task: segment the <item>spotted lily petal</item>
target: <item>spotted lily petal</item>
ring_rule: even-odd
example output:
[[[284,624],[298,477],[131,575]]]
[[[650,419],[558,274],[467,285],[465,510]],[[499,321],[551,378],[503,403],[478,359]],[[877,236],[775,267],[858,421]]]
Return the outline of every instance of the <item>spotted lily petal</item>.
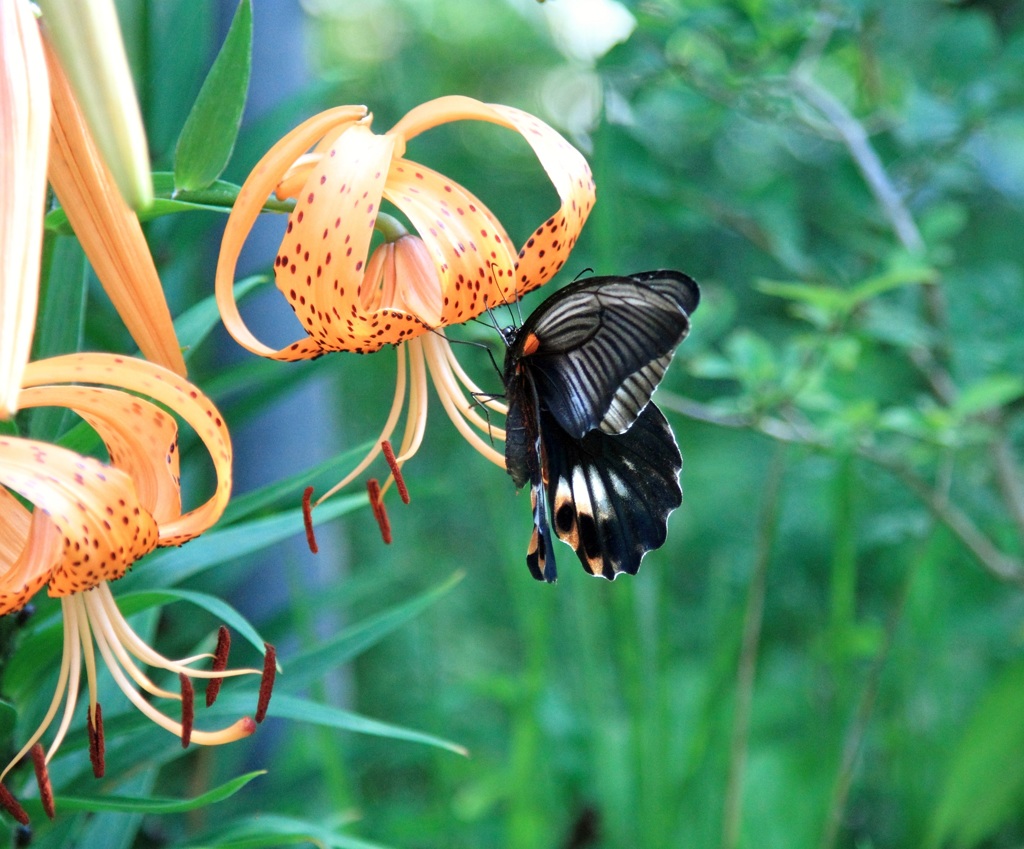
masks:
[[[140,397],[114,389],[92,386],[47,385],[27,388],[21,393],[20,404],[23,409],[46,406],[61,406],[70,409],[87,421],[104,442],[112,465],[128,474],[133,480],[140,504],[161,524],[181,516],[179,461],[177,446],[178,429],[174,418],[158,406]]]
[[[63,543],[56,563],[36,559],[42,552],[30,550],[35,566],[31,580],[49,582],[51,596],[61,596],[93,587],[104,581],[121,577],[132,564],[157,544],[158,535],[156,523],[139,502],[131,478],[124,472],[66,449],[38,441],[11,437],[0,439],[0,483],[33,503],[55,526]],[[0,608],[19,603],[20,598],[5,599]]]
[[[50,578],[53,565],[59,560],[62,541],[56,525],[40,510],[29,511],[5,488],[0,485],[0,615],[21,609],[43,586]]]
[[[520,249],[516,271],[517,291],[519,295],[538,287],[552,278],[561,268],[575,244],[579,233],[595,202],[595,186],[591,171],[582,155],[549,126],[535,117],[518,109],[498,104],[486,104],[464,96],[450,96],[436,99],[411,110],[388,132],[406,141],[441,123],[457,120],[479,120],[497,124],[518,131],[530,145],[553,183],[561,202],[561,207],[540,226]]]
[[[361,106],[344,106],[323,112],[301,124],[285,136],[267,152],[251,172],[239,193],[225,227],[216,273],[216,298],[224,325],[240,345],[257,354],[274,359],[303,359],[318,355],[320,351],[316,343],[307,337],[281,350],[266,345],[253,335],[241,318],[233,291],[234,276],[239,254],[247,236],[268,197],[279,185],[284,175],[308,149],[318,141],[354,125],[367,115],[366,108]]]
[[[53,105],[52,145],[49,171],[50,181],[101,283],[144,356],[183,375],[186,369],[169,310],[156,269],[137,216],[121,197],[113,177],[96,147],[65,75],[51,47],[46,45],[46,55],[50,76]]]
[[[221,416],[210,400],[195,387],[169,370],[147,361],[99,353],[84,353],[56,357],[31,363],[26,370],[24,385],[26,389],[49,384],[88,383],[114,387],[142,394],[167,406],[188,423],[205,444],[213,464],[216,475],[215,491],[205,502],[184,514],[161,522],[159,529],[159,545],[178,545],[198,535],[214,524],[223,512],[230,497],[232,452],[229,434]],[[151,426],[151,409],[141,406],[122,421],[121,428],[128,435],[133,428]],[[167,444],[168,430],[159,430],[152,438],[152,445],[162,452],[158,456],[163,461],[165,452],[173,450],[173,444]],[[126,436],[124,444],[139,444],[137,437]],[[107,418],[103,427],[114,427],[117,423],[114,418]]]
[[[29,356],[36,316],[46,183],[46,168],[50,129],[49,87],[39,30],[30,4],[25,0],[4,0],[0,5],[0,418],[7,418],[14,410],[22,373]]]

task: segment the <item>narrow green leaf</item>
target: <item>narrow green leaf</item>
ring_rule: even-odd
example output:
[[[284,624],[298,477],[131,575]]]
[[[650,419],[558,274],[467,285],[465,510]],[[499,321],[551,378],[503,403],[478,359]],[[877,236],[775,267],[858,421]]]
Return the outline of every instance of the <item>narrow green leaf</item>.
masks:
[[[836,288],[792,282],[787,282],[764,279],[755,280],[755,288],[762,293],[783,299],[805,303],[816,306],[829,312],[840,312],[845,308],[847,292]]]
[[[220,316],[215,295],[211,295],[192,306],[178,317],[174,322],[176,334],[185,352],[186,360],[220,321]],[[237,282],[234,288],[236,301],[241,299],[259,285],[268,281],[265,275],[255,275]]]
[[[343,818],[338,824],[326,824],[321,821],[315,822],[269,813],[262,813],[257,817],[234,824],[211,837],[197,842],[189,843],[181,849],[272,849],[280,846],[301,845],[306,846],[311,843],[325,849],[387,849],[379,844],[366,842],[340,833],[338,829],[350,822],[352,817]]]
[[[271,716],[357,733],[418,743],[443,749],[467,757],[469,752],[464,746],[437,736],[373,719],[348,711],[282,692],[281,688],[291,686],[291,675],[287,674],[278,679],[279,683],[273,695],[269,712]],[[225,693],[221,698],[228,709],[241,714],[252,709],[252,694],[236,693]],[[290,670],[296,667],[290,660],[287,665]]]
[[[181,548],[161,549],[149,555],[134,567],[132,572],[121,580],[120,586],[125,590],[139,590],[172,585],[223,563],[237,561],[284,539],[305,533],[301,509],[295,509],[226,528],[208,532]],[[334,498],[318,508],[316,517],[319,525],[368,504],[366,493]]]
[[[229,161],[239,129],[246,98],[251,68],[252,12],[249,0],[241,0],[221,49],[203,85],[176,144],[174,166],[175,184],[178,188],[189,190],[203,189],[212,184],[221,174]]]
[[[927,846],[975,847],[1005,823],[1018,817],[1024,797],[1024,759],[1019,755],[1024,749],[1024,664],[1018,663],[1008,669],[984,697],[953,751],[943,788],[935,808]]]
[[[77,239],[51,237],[44,241],[43,264],[37,325],[33,347],[33,360],[81,350],[82,346],[87,290],[88,271],[83,250]],[[33,438],[49,441],[57,439],[78,418],[69,410],[57,407],[39,407],[29,411],[28,435]]]
[[[263,651],[265,641],[243,616],[230,605],[215,596],[199,592],[170,588],[166,589],[119,594],[117,598],[118,607],[125,616],[178,601],[187,601],[208,611],[215,618],[241,635],[259,651]]]
[[[934,282],[937,276],[936,270],[927,265],[913,264],[894,268],[886,272],[863,281],[847,293],[847,309],[852,309],[860,304],[885,292],[906,286],[928,284]]]
[[[997,374],[979,381],[964,389],[954,405],[954,412],[964,417],[987,411],[1002,406],[1019,398],[1024,394],[1024,380],[1015,375]]]
[[[188,799],[148,798],[115,796],[58,796],[56,800],[57,809],[63,811],[115,811],[127,813],[171,814],[192,811],[224,800],[232,796],[257,777],[265,774],[266,770],[258,770],[235,778],[199,796]],[[28,800],[24,803],[27,808],[40,807],[36,800]]]
[[[288,689],[299,689],[320,678],[329,671],[347,662],[372,646],[414,618],[437,601],[463,579],[465,573],[457,572],[439,585],[407,601],[356,625],[345,629],[334,638],[293,657],[289,662]]]

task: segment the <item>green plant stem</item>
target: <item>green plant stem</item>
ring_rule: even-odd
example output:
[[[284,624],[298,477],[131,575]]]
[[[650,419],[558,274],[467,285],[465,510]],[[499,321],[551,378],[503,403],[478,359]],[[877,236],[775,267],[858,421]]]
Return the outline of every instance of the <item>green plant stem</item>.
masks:
[[[834,849],[849,795],[856,763],[876,700],[881,676],[891,651],[896,632],[900,624],[919,564],[924,560],[925,556],[912,556],[897,602],[888,619],[883,643],[872,663],[865,680],[852,721],[845,735],[840,763],[830,797],[819,849]]]
[[[753,693],[765,600],[767,573],[776,536],[781,488],[786,462],[787,447],[783,444],[778,447],[764,485],[761,512],[755,545],[755,556],[744,617],[742,642],[736,677],[736,693],[731,735],[729,770],[726,788],[721,845],[722,849],[735,849],[739,842],[742,813],[742,791],[747,758]]]

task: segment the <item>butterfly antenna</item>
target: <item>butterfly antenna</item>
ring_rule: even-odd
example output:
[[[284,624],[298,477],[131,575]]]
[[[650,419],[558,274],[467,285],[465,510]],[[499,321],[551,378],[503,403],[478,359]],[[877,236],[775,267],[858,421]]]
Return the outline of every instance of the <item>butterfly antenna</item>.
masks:
[[[576,276],[573,281],[574,282],[578,281],[583,275],[589,273],[594,275],[594,269],[590,267],[586,267],[579,272]]]

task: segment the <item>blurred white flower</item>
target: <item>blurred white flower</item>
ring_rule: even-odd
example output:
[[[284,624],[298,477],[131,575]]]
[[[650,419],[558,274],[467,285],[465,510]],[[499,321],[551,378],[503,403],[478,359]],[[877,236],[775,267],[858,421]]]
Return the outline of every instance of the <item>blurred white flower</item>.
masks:
[[[636,26],[636,19],[623,5],[615,0],[551,0],[542,6],[556,46],[568,58],[591,64],[608,52],[614,46],[627,40]]]

